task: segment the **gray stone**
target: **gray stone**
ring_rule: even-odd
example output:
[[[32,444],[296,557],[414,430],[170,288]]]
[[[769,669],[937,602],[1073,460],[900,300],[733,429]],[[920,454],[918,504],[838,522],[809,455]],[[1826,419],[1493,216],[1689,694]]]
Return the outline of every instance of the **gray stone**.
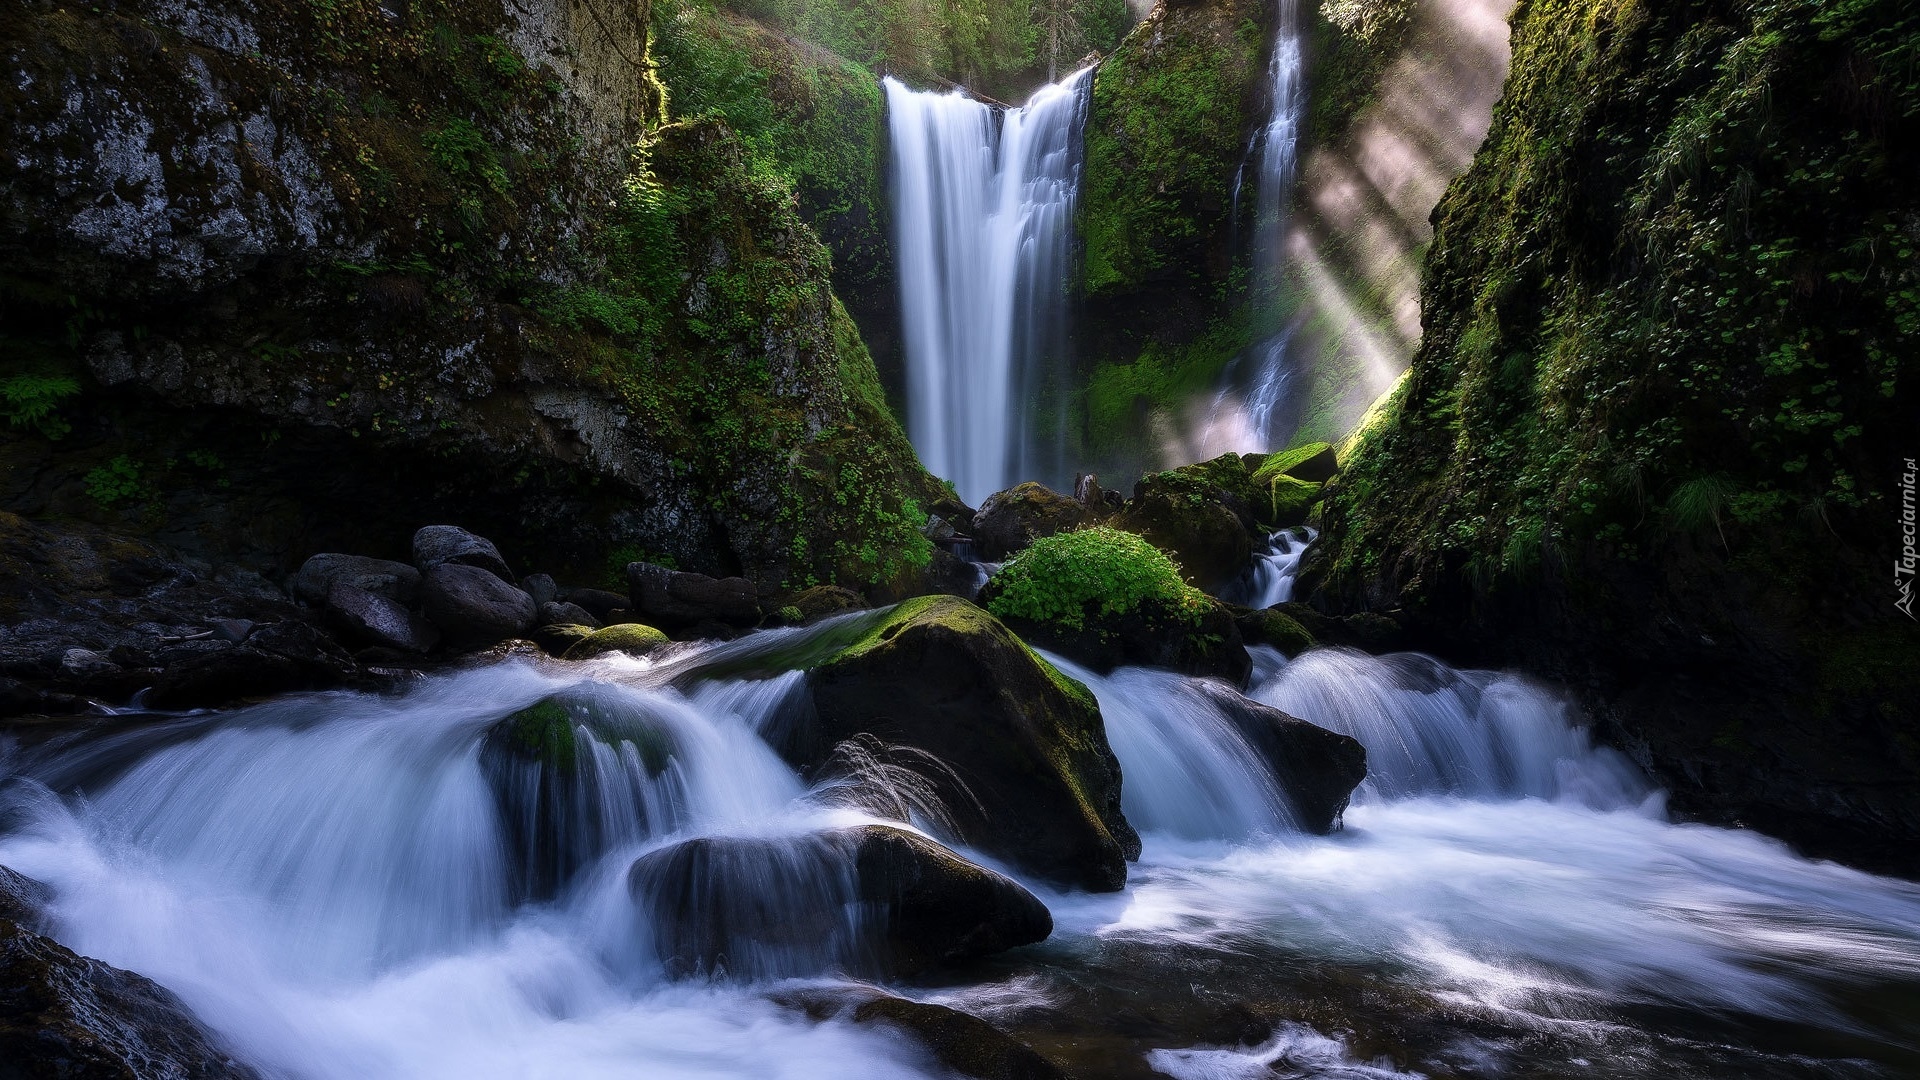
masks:
[[[444,634],[448,644],[457,648],[479,648],[524,635],[532,626],[538,611],[531,596],[485,568],[446,561],[427,570],[422,583],[422,603],[424,614]]]
[[[345,581],[336,581],[327,598],[326,609],[329,621],[340,634],[357,643],[416,653],[427,653],[438,643],[440,636],[434,626],[390,599],[357,587]]]
[[[413,564],[424,573],[441,564],[453,564],[481,568],[493,574],[512,587],[516,580],[493,542],[456,526],[446,525],[430,525],[419,529],[412,539]]]
[[[536,620],[537,626],[564,625],[577,625],[598,628],[601,624],[590,612],[573,603],[548,601],[540,604]]]
[[[627,566],[631,599],[642,620],[652,625],[680,627],[711,621],[749,626],[760,619],[760,607],[757,591],[751,582],[741,577],[718,579],[705,575],[676,571],[648,562],[633,562]]]
[[[334,582],[341,579],[358,588],[406,605],[411,604],[417,596],[421,578],[420,572],[406,563],[338,553],[321,553],[308,558],[288,584],[294,597],[316,607],[323,606]]]
[[[536,604],[543,605],[557,601],[559,597],[559,590],[554,580],[550,575],[539,573],[526,576],[520,582],[520,587],[535,599]]]

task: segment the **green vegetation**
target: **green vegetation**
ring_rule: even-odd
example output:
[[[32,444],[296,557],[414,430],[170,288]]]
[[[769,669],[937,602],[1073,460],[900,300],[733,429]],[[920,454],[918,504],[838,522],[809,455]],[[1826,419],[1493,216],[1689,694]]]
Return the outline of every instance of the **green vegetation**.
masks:
[[[152,490],[144,478],[141,466],[126,455],[120,455],[86,473],[84,482],[87,493],[95,502],[104,507],[111,507],[149,497]]]
[[[1172,417],[1191,399],[1216,384],[1224,368],[1250,342],[1250,328],[1243,319],[1223,318],[1211,326],[1196,342],[1180,345],[1149,339],[1133,362],[1099,361],[1088,377],[1084,393],[1089,446],[1097,454],[1111,454],[1148,443],[1147,421],[1154,415]]]
[[[1232,5],[1160,11],[1136,28],[1096,74],[1089,111],[1083,192],[1084,288],[1090,297],[1136,290],[1151,280],[1208,278],[1211,250],[1231,233],[1232,181],[1242,155],[1265,44],[1265,27],[1251,18],[1235,22]]]
[[[637,623],[621,623],[595,630],[568,648],[562,658],[570,660],[583,660],[613,652],[619,652],[634,656],[644,656],[670,641],[668,636],[657,628]]]
[[[1212,602],[1204,594],[1185,583],[1171,558],[1139,536],[1104,526],[1042,538],[1008,562],[996,575],[997,588],[988,606],[994,616],[1057,624],[1074,630],[1083,626],[1090,615],[1101,617],[1132,614],[1148,607],[1182,613],[1195,622]]]
[[[1900,430],[1920,335],[1920,231],[1915,230],[1911,141],[1891,133],[1920,114],[1920,17],[1890,0],[1759,0],[1733,5],[1724,18],[1669,15],[1646,3],[1557,0],[1530,5],[1516,27],[1513,75],[1480,158],[1440,205],[1425,297],[1427,337],[1391,416],[1369,428],[1328,502],[1340,577],[1435,562],[1467,567],[1478,582],[1526,574],[1541,551],[1578,552],[1601,545],[1617,559],[1639,559],[1675,534],[1703,534],[1730,557],[1886,519],[1884,471],[1899,449],[1871,433]]]
[[[77,380],[69,376],[38,373],[24,373],[0,379],[0,416],[6,419],[9,427],[32,429],[48,439],[59,439],[70,431],[70,425],[58,415],[57,410],[61,402],[79,393],[81,388]]]
[[[1375,99],[1387,67],[1404,44],[1414,21],[1414,0],[1327,0],[1313,7],[1311,37],[1316,47],[1309,75],[1312,90],[1307,126],[1316,141],[1327,145],[1342,140],[1354,118]]]

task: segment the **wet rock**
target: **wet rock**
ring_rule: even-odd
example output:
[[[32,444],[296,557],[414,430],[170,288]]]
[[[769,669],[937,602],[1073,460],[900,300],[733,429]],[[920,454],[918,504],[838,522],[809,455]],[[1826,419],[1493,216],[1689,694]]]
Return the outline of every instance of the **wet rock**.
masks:
[[[785,598],[775,609],[774,615],[779,616],[784,625],[807,625],[835,615],[867,609],[869,605],[859,593],[837,586],[818,586],[802,590]]]
[[[535,626],[562,625],[573,625],[595,628],[599,627],[599,620],[585,609],[575,604],[567,602],[548,601],[540,604],[536,615]]]
[[[551,624],[534,628],[528,636],[547,656],[562,657],[573,646],[593,633],[598,627],[582,624]]]
[[[487,569],[462,563],[442,562],[427,570],[421,587],[423,613],[443,633],[448,644],[454,648],[469,649],[491,645],[524,634],[531,628],[538,610],[531,597],[499,575]]]
[[[430,525],[417,530],[412,541],[413,564],[424,574],[445,563],[484,569],[512,587],[516,579],[492,542],[458,527],[449,525]]]
[[[1120,768],[1107,742],[1096,702],[1086,689],[1041,660],[1003,624],[964,599],[938,596],[911,599],[866,628],[864,636],[811,668],[808,681],[814,715],[785,739],[781,751],[804,770],[821,766],[837,744],[865,732],[888,744],[923,750],[951,766],[965,785],[944,784],[941,793],[962,832],[958,838],[1050,880],[1094,890],[1117,890],[1124,885],[1127,860],[1138,856],[1139,840],[1119,810]]]
[[[1070,496],[1063,495],[1035,482],[1027,482],[988,497],[973,517],[971,532],[980,558],[994,562],[1001,561],[1022,550],[1038,538],[1076,529],[1090,523],[1094,517],[1087,507]]]
[[[1331,480],[1338,471],[1336,450],[1327,442],[1311,442],[1279,452],[1264,456],[1252,473],[1253,482],[1258,486],[1265,486],[1280,476],[1289,476],[1306,483],[1323,484]]]
[[[610,621],[610,614],[616,610],[627,608],[631,602],[628,596],[607,590],[591,588],[576,588],[566,592],[562,598],[566,602],[576,605],[592,614],[596,620],[603,624]]]
[[[773,999],[781,1004],[801,1010],[817,1021],[835,1019],[860,1024],[882,1024],[902,1030],[927,1049],[942,1066],[959,1076],[983,1080],[1064,1080],[1066,1073],[1031,1048],[975,1016],[948,1007],[896,997],[874,986],[793,990]]]
[[[315,607],[323,605],[334,583],[341,580],[358,588],[404,605],[411,605],[417,596],[422,574],[414,567],[401,562],[335,553],[321,553],[308,558],[289,581],[289,590],[295,598]]]
[[[236,644],[243,642],[250,636],[256,624],[250,620],[234,618],[212,620],[210,629],[214,638],[221,641]]]
[[[1240,628],[1231,611],[1219,603],[1208,603],[1197,612],[1163,602],[1145,601],[1133,610],[1122,613],[1088,612],[1080,627],[1009,617],[1006,624],[1025,640],[1104,674],[1122,665],[1139,665],[1166,669],[1197,676],[1215,676],[1244,687],[1253,669]],[[982,603],[990,603],[996,586],[991,580],[982,594]]]
[[[637,785],[666,769],[674,748],[668,727],[634,704],[611,695],[571,692],[547,697],[507,716],[490,727],[482,742],[479,763],[495,801],[505,840],[512,900],[516,903],[550,900],[577,872],[605,855],[616,844],[636,843],[647,829],[646,800]],[[633,816],[606,814],[608,799],[621,799],[638,810]],[[602,768],[596,754],[618,758],[620,767]],[[626,771],[627,762],[637,763],[641,775]],[[609,791],[609,785],[625,785],[625,790]]]
[[[634,656],[645,656],[669,642],[667,635],[658,629],[638,623],[623,623],[593,631],[568,648],[564,655],[567,660],[582,660],[612,652],[619,652]]]
[[[291,620],[258,626],[243,645],[209,639],[164,651],[157,659],[162,666],[145,700],[154,708],[171,709],[213,707],[295,691],[325,689],[338,686],[357,673],[357,664],[330,637],[304,622]]]
[[[1389,616],[1371,611],[1341,616],[1327,615],[1301,601],[1289,601],[1272,609],[1294,619],[1318,643],[1356,648],[1376,654],[1394,651],[1406,647],[1406,635],[1398,622]]]
[[[1245,521],[1217,496],[1217,489],[1176,473],[1163,473],[1142,479],[1124,510],[1109,521],[1113,527],[1138,534],[1173,557],[1189,584],[1213,593],[1234,581],[1253,560],[1254,542]]]
[[[706,622],[714,622],[736,626],[751,626],[761,618],[758,594],[752,582],[740,577],[718,578],[673,570],[648,562],[633,562],[627,568],[631,600],[635,611],[649,621],[670,629]]]
[[[1360,742],[1247,698],[1221,685],[1201,681],[1197,686],[1235,725],[1246,739],[1266,759],[1291,800],[1302,827],[1314,833],[1328,833],[1337,825],[1354,789],[1366,776],[1366,750]]]
[[[538,606],[559,601],[559,589],[553,578],[549,575],[542,573],[537,573],[521,578],[520,588],[533,598]]]
[[[51,900],[52,894],[48,887],[5,866],[0,866],[0,920],[6,920],[32,928],[40,921],[46,904]]]
[[[1052,920],[1043,903],[1013,880],[970,863],[934,841],[890,826],[869,825],[797,837],[704,837],[642,855],[629,870],[629,885],[637,904],[648,913],[657,952],[670,969],[683,974],[724,969],[736,975],[802,974],[835,967],[884,974],[907,973],[942,964],[957,964],[1047,937]]]
[[[326,598],[326,614],[330,625],[347,640],[363,645],[393,649],[406,653],[423,654],[431,651],[439,642],[440,634],[434,626],[394,600],[358,587],[343,579],[336,579]]]
[[[38,884],[0,867],[0,1076],[84,1080],[221,1080],[256,1077],[256,1073],[227,1054],[174,994],[143,977],[79,955],[23,926],[45,897]]]
[[[28,715],[72,715],[88,711],[91,707],[85,697],[40,689],[14,678],[0,676],[0,717]]]
[[[1291,659],[1316,644],[1314,636],[1295,618],[1278,609],[1235,609],[1235,624],[1248,645],[1259,644],[1271,645]]]

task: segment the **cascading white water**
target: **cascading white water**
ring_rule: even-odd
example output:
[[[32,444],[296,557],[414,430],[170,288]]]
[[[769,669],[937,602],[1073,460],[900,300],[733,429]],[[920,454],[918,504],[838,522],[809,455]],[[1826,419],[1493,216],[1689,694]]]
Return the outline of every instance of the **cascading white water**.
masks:
[[[776,632],[653,658],[538,668],[517,662],[428,679],[404,695],[309,694],[223,715],[166,720],[24,758],[0,790],[0,863],[52,886],[51,931],[70,947],[158,978],[263,1070],[292,1077],[916,1077],[941,1073],[895,1037],[773,1006],[764,979],[843,969],[858,958],[859,911],[828,919],[847,891],[834,862],[816,857],[821,829],[882,817],[939,819],[920,783],[870,748],[854,747],[840,774],[809,787],[773,753],[802,676],[765,677],[766,657],[829,648],[868,625],[857,616],[838,629]],[[1364,1060],[1354,1040],[1287,1023],[1263,1046],[1143,1048],[1152,1066],[1175,1076],[1394,1076],[1430,1073],[1553,1075],[1576,1050],[1592,1076],[1819,1074],[1785,1051],[1734,1071],[1669,1069],[1697,1040],[1669,1037],[1661,1017],[1764,1017],[1813,1032],[1808,1044],[1891,1061],[1920,1042],[1920,1021],[1862,1002],[1911,1000],[1920,989],[1920,887],[1803,859],[1752,833],[1668,823],[1646,781],[1617,753],[1593,745],[1557,697],[1516,677],[1451,669],[1427,658],[1313,650],[1293,660],[1259,648],[1250,696],[1364,742],[1371,773],[1335,836],[1298,834],[1274,774],[1209,693],[1174,674],[1125,668],[1105,676],[1062,664],[1096,693],[1125,778],[1122,805],[1146,843],[1125,895],[1049,895],[1055,938],[942,990],[903,990],[1016,1023],[1043,1015],[1076,986],[1131,983],[1167,955],[1167,1001],[1205,998],[1194,979],[1282,986],[1292,970],[1325,970],[1392,1001],[1428,1002],[1520,1035],[1420,1043],[1412,1066]],[[633,860],[695,836],[744,841],[713,881],[721,922],[796,914],[793,934],[730,949],[726,979],[669,980],[660,922],[637,898],[675,875],[629,880]],[[516,754],[555,752],[553,740],[501,720],[543,699],[558,705],[576,738],[557,787],[531,786]],[[514,837],[515,822],[560,843],[549,881],[523,871],[535,851]],[[1545,1070],[1506,1067],[1544,1039]]]
[[[1079,135],[1089,71],[1083,70],[1036,92],[1024,108],[999,112],[960,93],[916,92],[890,77],[885,81],[892,149],[895,244],[908,370],[908,432],[928,470],[953,481],[962,498],[975,502],[1023,478],[1063,483],[1062,417],[1037,413],[1043,397],[1065,409],[1057,381],[1065,374],[1067,302],[1072,270],[1074,207],[1079,185]]]
[[[1318,535],[1317,531],[1306,527],[1295,529],[1283,529],[1271,534],[1268,540],[1269,551],[1257,555],[1244,580],[1239,582],[1223,597],[1256,609],[1263,609],[1290,601],[1299,566],[1308,547]]]

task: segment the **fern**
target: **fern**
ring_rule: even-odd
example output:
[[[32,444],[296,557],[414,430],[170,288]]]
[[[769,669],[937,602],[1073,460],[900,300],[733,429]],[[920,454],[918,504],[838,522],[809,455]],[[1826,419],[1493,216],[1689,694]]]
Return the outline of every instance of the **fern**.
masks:
[[[11,427],[30,427],[49,439],[58,439],[71,431],[70,425],[57,414],[59,403],[81,391],[77,380],[67,376],[35,374],[22,374],[0,380],[0,414],[5,416]]]

